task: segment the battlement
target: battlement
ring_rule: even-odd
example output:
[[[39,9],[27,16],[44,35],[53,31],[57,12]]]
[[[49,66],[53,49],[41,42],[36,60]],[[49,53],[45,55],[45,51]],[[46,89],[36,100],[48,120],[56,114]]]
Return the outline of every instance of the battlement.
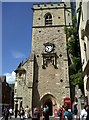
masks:
[[[64,2],[59,2],[61,3],[49,3],[43,4],[45,3],[38,4],[34,4],[33,7],[34,11],[36,9],[46,9],[50,8],[48,9],[57,8],[64,7],[65,6]]]

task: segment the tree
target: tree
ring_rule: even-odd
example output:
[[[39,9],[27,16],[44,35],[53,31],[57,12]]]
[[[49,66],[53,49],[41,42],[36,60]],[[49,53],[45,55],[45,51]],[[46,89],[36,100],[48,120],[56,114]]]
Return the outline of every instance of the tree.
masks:
[[[67,38],[67,47],[69,62],[69,75],[70,81],[72,85],[79,85],[79,86],[83,85],[82,75],[81,64],[80,52],[80,48],[78,36],[76,24],[75,26],[65,27],[64,30],[66,34]],[[72,19],[74,25],[76,21],[76,16],[73,16]]]

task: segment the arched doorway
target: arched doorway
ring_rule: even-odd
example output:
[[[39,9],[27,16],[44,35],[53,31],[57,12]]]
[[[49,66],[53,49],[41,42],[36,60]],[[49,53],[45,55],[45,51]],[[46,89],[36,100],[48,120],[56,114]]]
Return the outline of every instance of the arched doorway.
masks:
[[[46,106],[47,105],[49,109],[49,114],[51,117],[53,112],[52,107],[52,101],[49,99],[45,101],[44,106]]]
[[[54,113],[54,105],[56,104],[56,100],[54,96],[50,94],[45,94],[47,95],[42,96],[41,100],[41,104],[43,107],[47,105],[49,108],[49,114],[51,117]]]

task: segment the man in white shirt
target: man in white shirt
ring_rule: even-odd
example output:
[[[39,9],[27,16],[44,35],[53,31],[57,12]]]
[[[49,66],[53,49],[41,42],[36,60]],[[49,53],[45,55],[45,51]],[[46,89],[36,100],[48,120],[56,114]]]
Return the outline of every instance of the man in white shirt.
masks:
[[[9,110],[10,120],[11,118],[11,117],[13,113],[13,111],[11,107]]]
[[[86,107],[88,106],[84,106],[83,110],[81,111],[80,118],[82,120],[86,120],[87,114]]]

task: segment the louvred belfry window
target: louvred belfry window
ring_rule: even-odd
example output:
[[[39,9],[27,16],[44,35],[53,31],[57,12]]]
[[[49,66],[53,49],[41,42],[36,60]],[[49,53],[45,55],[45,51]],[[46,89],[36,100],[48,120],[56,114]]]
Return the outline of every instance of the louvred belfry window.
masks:
[[[52,15],[49,13],[48,12],[45,16],[45,25],[52,25]]]

